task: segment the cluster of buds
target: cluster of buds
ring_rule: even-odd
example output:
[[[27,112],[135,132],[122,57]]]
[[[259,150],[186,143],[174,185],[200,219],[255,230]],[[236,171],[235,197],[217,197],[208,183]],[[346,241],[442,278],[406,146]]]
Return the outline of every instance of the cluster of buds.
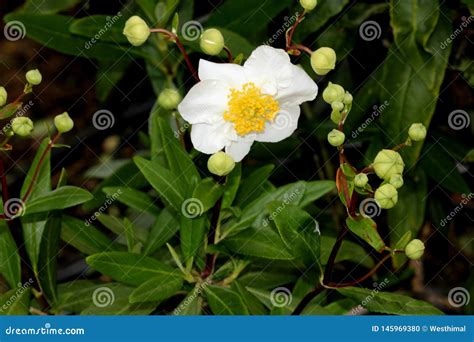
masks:
[[[26,84],[23,93],[16,99],[12,102],[8,104],[8,95],[7,91],[4,87],[0,87],[0,112],[3,118],[15,115],[22,106],[22,98],[33,91],[33,87],[42,83],[42,76],[39,70],[35,69],[29,71],[25,74]],[[28,117],[17,114],[17,116],[12,119],[11,122],[2,128],[2,132],[6,138],[3,142],[3,146],[0,146],[1,149],[6,149],[6,146],[9,139],[15,135],[22,137],[27,137],[31,135],[34,129],[34,121]],[[64,133],[69,131],[73,128],[74,124],[68,113],[65,113],[55,116],[54,121],[54,125],[59,133]]]
[[[323,100],[330,105],[332,109],[331,116],[332,121],[337,124],[342,121],[343,122],[352,108],[353,96],[348,92],[340,85],[329,82],[328,86],[327,86],[323,92]]]

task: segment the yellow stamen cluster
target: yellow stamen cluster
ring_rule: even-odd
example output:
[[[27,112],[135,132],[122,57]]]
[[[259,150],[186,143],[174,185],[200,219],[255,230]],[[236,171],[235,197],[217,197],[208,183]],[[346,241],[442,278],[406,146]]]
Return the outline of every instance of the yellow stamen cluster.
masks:
[[[258,133],[264,131],[266,122],[274,119],[280,108],[278,103],[272,96],[264,94],[261,91],[254,83],[250,82],[243,85],[242,90],[231,89],[229,96],[228,109],[224,114],[224,119],[227,121],[232,122],[237,133],[241,136],[243,136],[253,132]]]

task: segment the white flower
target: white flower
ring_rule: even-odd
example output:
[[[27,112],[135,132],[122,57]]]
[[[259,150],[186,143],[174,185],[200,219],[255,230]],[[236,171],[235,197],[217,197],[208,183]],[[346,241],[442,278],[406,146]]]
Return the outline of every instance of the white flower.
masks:
[[[295,131],[300,113],[299,104],[315,99],[318,89],[316,84],[302,68],[292,64],[286,51],[266,46],[259,46],[251,55],[243,66],[229,63],[214,63],[200,59],[199,68],[200,82],[193,86],[178,107],[182,117],[192,125],[191,136],[192,143],[198,151],[208,154],[212,154],[223,149],[236,161],[240,161],[249,151],[254,141],[267,142],[278,142],[288,137]]]

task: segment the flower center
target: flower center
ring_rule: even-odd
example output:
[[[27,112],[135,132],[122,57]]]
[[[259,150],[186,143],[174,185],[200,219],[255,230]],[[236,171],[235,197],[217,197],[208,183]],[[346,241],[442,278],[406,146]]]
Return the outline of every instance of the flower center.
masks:
[[[272,96],[264,94],[261,91],[254,83],[250,82],[243,85],[241,90],[233,89],[230,90],[228,105],[228,110],[224,114],[224,119],[227,121],[232,122],[237,133],[242,136],[254,132],[258,133],[264,131],[266,122],[274,119],[280,108],[278,103]]]

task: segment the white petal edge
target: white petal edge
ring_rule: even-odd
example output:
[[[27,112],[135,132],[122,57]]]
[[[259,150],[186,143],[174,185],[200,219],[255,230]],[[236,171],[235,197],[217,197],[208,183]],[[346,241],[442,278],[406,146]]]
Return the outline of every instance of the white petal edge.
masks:
[[[208,154],[212,154],[217,152],[223,149],[229,143],[228,136],[227,132],[230,128],[229,124],[224,121],[220,121],[222,122],[212,124],[208,124],[202,123],[192,125],[191,132],[191,140],[195,149],[203,153]]]
[[[316,83],[301,67],[294,65],[291,66],[292,74],[291,82],[288,87],[279,87],[278,92],[276,99],[281,103],[285,105],[299,105],[304,102],[311,101],[315,99],[318,93],[318,87]]]
[[[191,124],[204,123],[210,124],[220,120],[224,112],[227,108],[227,101],[228,89],[225,82],[213,80],[206,80],[198,83],[192,87],[178,106],[178,110],[184,119]]]
[[[222,81],[227,83],[230,88],[240,88],[243,84],[247,83],[247,79],[243,67],[239,65],[231,63],[215,63],[202,59],[199,62],[199,67],[198,71],[199,77],[202,81],[207,80],[217,80]]]
[[[298,121],[300,114],[300,106],[288,106],[286,107],[282,107],[280,111],[276,116],[273,122],[267,122],[265,129],[265,131],[256,135],[255,140],[261,142],[278,142],[285,139],[293,134],[293,132],[297,129]]]
[[[231,156],[234,160],[235,162],[239,162],[248,154],[253,143],[253,141],[249,141],[242,140],[234,142],[233,142],[225,148],[225,152]]]

